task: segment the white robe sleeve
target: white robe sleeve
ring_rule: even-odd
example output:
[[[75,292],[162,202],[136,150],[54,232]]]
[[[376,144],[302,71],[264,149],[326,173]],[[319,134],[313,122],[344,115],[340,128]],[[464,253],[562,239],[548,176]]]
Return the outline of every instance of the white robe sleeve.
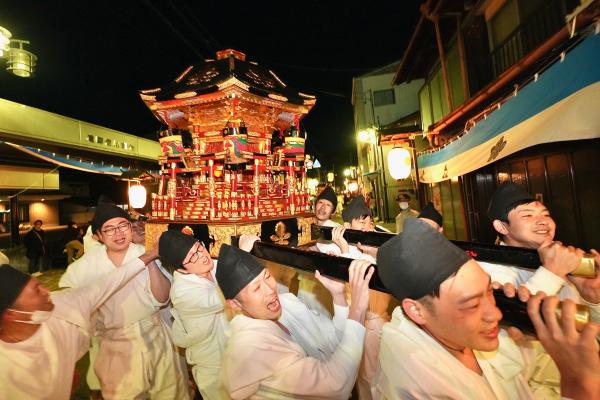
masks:
[[[489,274],[493,282],[497,282],[503,285],[510,283],[517,287],[524,284],[533,295],[539,291],[543,291],[548,295],[555,295],[560,291],[564,284],[564,280],[541,265],[535,272],[498,264],[478,261],[478,264],[483,268],[485,272]]]
[[[360,251],[357,247],[353,245],[349,245],[349,249],[348,253],[342,253],[341,256],[344,257],[353,259],[364,260],[368,261],[374,265],[376,265],[376,260],[371,256]]]
[[[540,291],[544,292],[549,296],[556,295],[561,289],[565,283],[564,279],[556,275],[541,265],[533,274],[529,276],[527,280],[521,279],[518,283],[526,286],[533,295]]]
[[[150,275],[148,278],[145,288],[145,291],[153,306],[157,308],[160,308],[166,305],[170,302],[170,298],[163,302],[161,302],[155,298],[154,294],[151,289]],[[154,261],[160,273],[167,279],[172,286],[173,281],[173,277],[168,271],[164,269],[161,262],[158,259]]]
[[[91,280],[91,276],[95,276],[97,271],[92,254],[95,251],[93,250],[85,254],[80,258],[69,265],[64,273],[61,277],[58,284],[60,288],[76,288],[87,284]]]
[[[174,342],[177,346],[185,348],[207,339],[215,329],[215,324],[220,323],[219,317],[224,311],[224,306],[216,291],[210,291],[196,285],[190,284],[185,284],[181,285],[176,282],[171,291],[171,299],[174,308],[170,311],[174,318],[174,322],[172,328]],[[185,321],[193,321],[193,326],[187,326]]]
[[[89,331],[91,314],[95,311],[111,296],[145,268],[145,265],[141,259],[136,258],[110,273],[102,277],[98,281],[77,288],[59,292],[54,295],[61,304],[66,305],[55,310],[56,317],[70,322],[83,328]]]
[[[223,368],[227,373],[224,377],[224,383],[233,399],[263,398],[259,396],[253,397],[259,390],[263,393],[273,393],[274,398],[314,398],[347,400],[354,384],[362,354],[365,329],[362,325],[353,320],[347,320],[343,338],[336,350],[326,362],[294,351],[283,343],[268,343],[268,349],[256,348],[256,357],[246,357],[233,359],[230,368]],[[231,383],[236,380],[236,375],[248,373],[244,371],[254,371],[253,374],[261,375],[263,371],[267,371],[265,378],[259,381],[249,380],[247,385],[232,387]]]

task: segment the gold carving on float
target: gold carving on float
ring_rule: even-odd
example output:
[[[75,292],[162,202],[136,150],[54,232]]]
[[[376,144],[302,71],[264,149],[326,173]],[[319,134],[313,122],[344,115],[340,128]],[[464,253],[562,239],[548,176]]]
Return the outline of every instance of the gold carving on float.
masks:
[[[285,224],[281,221],[279,221],[275,226],[274,230],[275,234],[270,236],[270,240],[277,244],[283,245],[287,245],[289,244],[289,240],[287,240],[291,237],[291,233],[287,232],[286,233],[286,228]]]
[[[286,102],[288,101],[288,98],[284,96],[279,95],[271,93],[267,95],[269,96],[268,97],[272,99],[281,101]]]
[[[241,88],[247,91],[249,90],[249,85],[246,84],[233,77],[217,85],[219,90],[221,90],[227,88],[231,86],[236,86]]]
[[[198,94],[194,91],[188,91],[190,92],[185,92],[179,93],[174,96],[175,99],[181,99],[193,97],[197,95]]]
[[[245,234],[252,235],[260,236],[261,232],[261,225],[262,224],[258,223],[257,224],[253,224],[241,225],[237,226],[237,235],[241,235]]]
[[[306,217],[302,218],[298,218],[298,246],[303,245],[311,241],[310,228],[313,221],[313,217]]]
[[[159,238],[162,233],[168,229],[168,223],[147,223],[145,226],[145,249],[149,250],[157,243]]]
[[[142,99],[143,100],[150,101],[154,101],[156,100],[156,96],[152,95],[148,95],[141,93],[140,96]]]
[[[231,237],[236,234],[236,229],[235,225],[208,225],[209,232],[209,236],[213,237],[215,241],[214,245],[210,249],[210,255],[215,258],[218,257],[221,245],[224,243],[231,245]]]

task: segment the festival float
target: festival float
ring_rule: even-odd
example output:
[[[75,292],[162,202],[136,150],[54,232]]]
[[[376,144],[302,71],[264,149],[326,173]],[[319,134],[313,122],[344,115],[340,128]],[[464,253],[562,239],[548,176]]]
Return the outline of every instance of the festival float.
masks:
[[[159,137],[162,153],[158,159],[160,174],[157,192],[151,194],[151,217],[147,224],[147,240],[152,241],[165,230],[174,227],[187,230],[209,247],[212,256],[217,256],[221,243],[231,243],[231,237],[243,234],[257,234],[265,241],[286,245],[302,245],[310,240],[310,226],[312,219],[306,182],[305,145],[306,134],[301,130],[300,121],[316,103],[316,97],[300,92],[288,86],[271,70],[253,61],[247,61],[244,53],[229,49],[216,52],[216,59],[205,60],[202,64],[188,67],[174,81],[162,87],[140,91],[140,97],[155,116],[164,126]]]

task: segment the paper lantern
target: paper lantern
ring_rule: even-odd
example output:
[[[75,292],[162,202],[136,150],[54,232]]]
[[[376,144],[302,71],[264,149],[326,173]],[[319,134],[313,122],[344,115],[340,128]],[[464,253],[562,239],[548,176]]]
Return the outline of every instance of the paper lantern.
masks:
[[[145,206],[147,193],[144,186],[138,184],[130,187],[128,192],[129,196],[129,202],[132,208],[142,208]]]
[[[411,170],[411,157],[410,153],[407,149],[403,148],[393,148],[388,154],[388,166],[389,172],[392,177],[397,180],[406,178],[410,176]]]

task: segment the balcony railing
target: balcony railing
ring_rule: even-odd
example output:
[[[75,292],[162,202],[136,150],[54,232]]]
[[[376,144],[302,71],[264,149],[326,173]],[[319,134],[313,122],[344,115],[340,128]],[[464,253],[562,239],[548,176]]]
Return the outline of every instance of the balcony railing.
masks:
[[[565,18],[567,11],[574,7],[576,2],[572,0],[548,0],[542,2],[539,8],[531,13],[504,41],[498,44],[490,54],[490,61],[494,78],[497,77],[503,72],[509,68],[525,55],[532,51],[565,25]]]

